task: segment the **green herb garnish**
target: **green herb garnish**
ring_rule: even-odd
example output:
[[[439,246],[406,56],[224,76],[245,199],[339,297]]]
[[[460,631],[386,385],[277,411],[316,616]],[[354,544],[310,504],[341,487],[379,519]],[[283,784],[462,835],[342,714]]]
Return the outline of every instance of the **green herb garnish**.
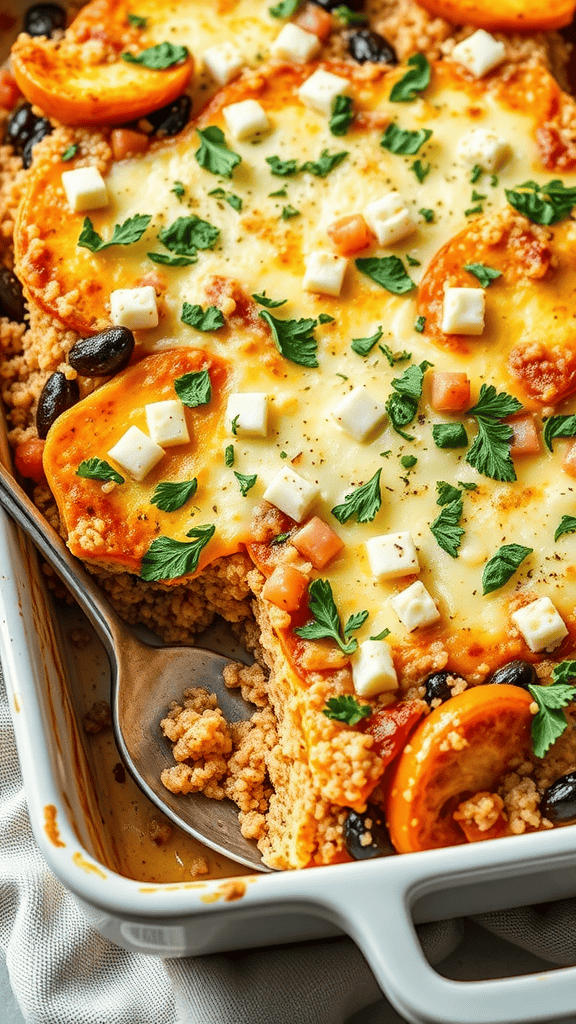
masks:
[[[342,695],[337,697],[329,698],[326,703],[326,707],[323,710],[323,714],[330,719],[345,723],[350,726],[358,724],[362,719],[370,716],[373,710],[370,704],[361,705],[352,695]]]
[[[400,378],[394,378],[391,382],[394,392],[387,398],[386,407],[393,429],[406,440],[414,440],[413,436],[409,435],[402,429],[415,418],[418,408],[418,403],[421,397],[425,370],[433,364],[424,361],[418,365],[413,364],[406,369]]]
[[[384,628],[381,632],[376,635],[369,637],[370,640],[379,641],[384,640],[390,635],[390,631],[388,628]]]
[[[126,13],[127,20],[129,24],[136,28],[144,29],[146,26],[148,18],[129,12]]]
[[[353,639],[347,643],[341,635],[341,625],[334,599],[331,586],[328,580],[316,579],[310,583],[308,590],[309,600],[309,609],[314,617],[303,626],[297,628],[293,631],[303,639],[320,639],[329,638],[335,641],[344,654],[353,654],[357,649],[358,645],[357,640]]]
[[[234,471],[234,475],[238,481],[241,494],[245,497],[253,486],[254,486],[257,480],[257,474],[251,475],[247,475]]]
[[[104,242],[101,236],[95,230],[89,216],[84,219],[82,230],[78,240],[78,246],[87,248],[92,252],[100,252],[116,245],[129,245],[138,242],[144,233],[150,222],[152,216],[136,214],[122,223],[114,226],[111,238],[108,242]]]
[[[366,483],[356,488],[344,497],[344,502],[330,509],[333,516],[342,524],[345,523],[355,515],[358,523],[372,522],[381,507],[381,498],[380,483],[381,469],[378,469],[372,478]]]
[[[288,301],[287,299],[281,300],[274,300],[267,297],[265,291],[261,294],[253,293],[251,297],[259,304],[268,308],[277,308],[283,305]]]
[[[353,100],[349,97],[345,95],[337,95],[333,102],[331,116],[329,123],[329,128],[331,133],[336,136],[342,136],[346,135],[354,118],[353,105]]]
[[[559,681],[547,686],[539,685],[529,685],[528,690],[538,705],[539,711],[533,719],[531,729],[533,749],[537,757],[543,757],[551,746],[563,733],[567,727],[568,723],[562,709],[573,702],[575,694],[574,686]],[[556,669],[561,669],[563,665],[558,665]]]
[[[513,575],[527,556],[532,553],[534,549],[517,544],[508,544],[502,546],[487,563],[482,574],[483,596],[503,587]]]
[[[309,172],[318,177],[325,177],[348,156],[348,151],[343,151],[331,153],[325,148],[317,161],[308,161],[302,165],[301,170]]]
[[[72,160],[77,153],[79,148],[77,144],[72,144],[66,148],[61,155],[61,161],[66,162]]]
[[[397,363],[406,361],[412,358],[412,353],[406,350],[394,352],[386,345],[379,345],[379,349],[385,357],[391,367]]]
[[[222,129],[216,126],[210,126],[204,130],[196,129],[201,141],[200,147],[195,153],[195,157],[200,166],[212,173],[228,179],[232,177],[233,170],[241,161],[242,157],[228,148]]]
[[[302,0],[280,0],[280,2],[268,9],[270,15],[275,18],[280,19],[287,19],[293,15],[301,4]]]
[[[381,140],[380,144],[382,148],[386,149],[395,154],[408,155],[413,155],[417,154],[421,147],[432,135],[432,130],[428,129],[422,129],[418,131],[413,131],[402,129],[395,123],[391,123],[387,127]]]
[[[392,88],[389,99],[393,102],[413,102],[419,94],[425,90],[429,84],[431,75],[431,70],[429,62],[423,54],[417,53],[410,57],[407,62],[409,70]]]
[[[332,15],[336,17],[340,22],[346,26],[354,26],[364,24],[367,20],[366,15],[353,11],[346,5],[340,5],[331,11]]]
[[[562,535],[576,532],[576,517],[568,515],[563,515],[559,524],[554,534],[554,541],[557,541]]]
[[[408,470],[412,468],[416,465],[418,461],[417,457],[410,455],[405,455],[400,458],[400,463],[403,468]]]
[[[531,179],[521,184],[515,189],[505,189],[506,198],[512,207],[535,223],[542,225],[549,225],[554,224],[568,217],[576,203],[576,187],[566,188],[561,180],[555,179],[542,186]]]
[[[181,321],[199,331],[214,331],[219,329],[225,325],[225,318],[221,310],[214,306],[208,306],[204,311],[200,305],[184,302],[181,315]]]
[[[434,218],[434,211],[429,208],[420,208],[419,213],[427,223],[431,223]]]
[[[491,282],[501,276],[502,276],[502,272],[486,266],[481,263],[466,264],[463,269],[474,276],[478,279],[483,288],[487,288]]]
[[[207,525],[193,528],[185,535],[195,539],[189,543],[162,536],[153,540],[142,560],[140,576],[144,581],[158,581],[178,578],[193,573],[197,569],[201,552],[215,533],[215,525]]]
[[[274,155],[266,158],[266,161],[270,166],[271,173],[276,176],[284,177],[291,176],[298,173],[299,167],[298,163],[296,159],[281,160],[278,156]]]
[[[282,356],[299,365],[313,368],[318,366],[317,355],[317,343],[313,331],[317,324],[316,320],[309,318],[297,320],[279,320],[265,310],[261,310],[258,315],[267,323],[271,330],[274,341]]]
[[[76,472],[79,477],[103,481],[112,481],[118,484],[123,484],[125,480],[109,463],[96,457],[93,457],[80,463]]]
[[[179,509],[196,493],[197,487],[197,478],[191,479],[193,480],[180,482],[161,482],[157,485],[151,498],[151,503],[156,505],[162,511],[171,512]]]
[[[175,180],[172,188],[170,191],[175,194],[180,202],[185,194],[185,188],[182,182],[178,180]]]
[[[561,416],[554,416],[547,419],[544,424],[543,435],[544,442],[550,451],[553,451],[552,444],[553,439],[560,437],[561,438],[576,436],[576,415],[565,415]]]
[[[225,450],[224,457],[225,466],[229,468],[233,466],[235,458],[235,454],[234,445],[231,444],[227,446]]]
[[[177,64],[187,59],[188,55],[188,50],[186,46],[176,45],[166,41],[149,48],[136,55],[129,52],[122,53],[121,57],[126,63],[137,64],[152,70],[164,70]]]
[[[182,403],[188,407],[192,408],[209,403],[212,395],[210,377],[208,371],[204,370],[190,372],[183,375],[174,381],[174,387],[176,392]]]
[[[504,418],[510,416],[522,409],[521,403],[515,398],[505,392],[497,393],[493,385],[482,384],[478,401],[467,413],[477,419],[478,433],[466,457],[466,461],[482,474],[499,481],[512,481],[517,479],[510,453],[510,440],[512,436],[512,429],[509,424],[498,422]]]
[[[433,424],[432,429],[433,439],[437,447],[441,449],[446,449],[462,447],[468,445],[468,439],[464,424],[456,422]]]
[[[367,356],[369,353],[380,340],[384,332],[381,326],[377,328],[376,333],[368,337],[351,339],[351,348],[358,356]]]
[[[238,212],[242,210],[243,201],[241,197],[233,193],[227,192],[221,188],[216,188],[208,193],[209,196],[221,199]]]
[[[413,290],[416,286],[406,271],[401,259],[394,255],[383,257],[369,257],[355,260],[355,264],[359,271],[393,294],[405,294]]]
[[[426,322],[426,317],[420,314],[416,319],[414,326],[414,330],[418,332],[418,333],[422,333],[424,330]]]
[[[284,206],[281,213],[281,219],[288,220],[300,216],[300,211],[296,209],[292,206],[288,204],[289,205]]]
[[[458,558],[458,551],[464,531],[459,524],[463,513],[463,503],[460,497],[445,504],[437,518],[430,525],[430,529],[441,548],[454,558]]]

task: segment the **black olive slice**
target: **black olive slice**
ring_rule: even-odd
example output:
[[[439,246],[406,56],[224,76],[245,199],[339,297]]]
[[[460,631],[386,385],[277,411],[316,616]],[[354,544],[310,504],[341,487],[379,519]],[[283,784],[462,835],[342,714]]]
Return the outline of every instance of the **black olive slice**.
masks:
[[[69,353],[68,359],[71,366],[79,373],[87,377],[112,376],[127,366],[134,348],[134,335],[130,330],[124,327],[112,327],[93,336],[77,341]]]
[[[45,439],[51,426],[59,416],[79,400],[79,388],[76,380],[68,380],[62,372],[57,371],[48,378],[39,398],[36,419],[38,434],[41,439]]]

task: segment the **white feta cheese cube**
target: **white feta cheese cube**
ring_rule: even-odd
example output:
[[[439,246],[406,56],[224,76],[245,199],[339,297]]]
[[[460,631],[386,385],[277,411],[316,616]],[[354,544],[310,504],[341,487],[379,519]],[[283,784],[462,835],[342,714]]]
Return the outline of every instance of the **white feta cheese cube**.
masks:
[[[240,437],[266,437],[268,430],[268,404],[269,398],[268,394],[259,392],[251,393],[231,393],[228,399],[226,418],[227,427],[230,432]]]
[[[145,405],[145,412],[149,434],[153,441],[166,448],[187,443],[190,439],[183,404],[179,399],[167,400]]]
[[[385,406],[377,401],[364,385],[360,385],[344,396],[332,410],[332,414],[339,425],[348,435],[360,442],[364,442],[383,421],[386,414]]]
[[[155,289],[150,285],[129,289],[119,289],[110,293],[110,308],[112,323],[116,326],[122,326],[134,330],[157,327],[159,320]]]
[[[419,580],[390,599],[393,608],[402,624],[410,631],[433,624],[440,618],[440,613],[433,599],[421,581]]]
[[[116,463],[138,482],[142,481],[156,464],[161,460],[164,454],[164,450],[136,426],[131,426],[113,447],[107,453]]]
[[[235,45],[229,41],[225,41],[207,49],[203,55],[203,64],[212,77],[220,86],[224,86],[234,79],[239,73],[244,64],[242,55]]]
[[[300,63],[307,63],[320,49],[320,40],[316,35],[301,28],[293,23],[286,23],[271,46],[271,53],[279,58]]]
[[[318,69],[298,88],[298,94],[302,102],[311,109],[327,116],[331,115],[333,100],[339,95],[350,95],[351,87],[349,80],[322,69]]]
[[[511,614],[511,618],[532,652],[539,652],[543,650],[552,651],[568,634],[568,630],[562,618],[549,597],[544,596],[520,608]]]
[[[237,141],[242,141],[263,134],[269,130],[270,123],[266,113],[260,103],[254,99],[248,99],[225,106],[222,112],[230,132]]]
[[[415,230],[415,225],[401,195],[397,191],[392,191],[368,204],[364,210],[364,217],[369,226],[382,245],[392,245],[409,235]]]
[[[263,498],[275,506],[281,511],[297,522],[301,522],[307,514],[313,503],[320,494],[319,487],[311,483],[288,467],[283,467],[273,478],[264,492]]]
[[[456,333],[470,335],[481,335],[484,329],[485,293],[483,288],[447,287],[444,294],[442,329],[443,333]]]
[[[462,65],[473,74],[476,78],[480,78],[499,65],[504,61],[506,52],[505,44],[484,30],[479,29],[467,38],[456,44],[451,53],[451,59]]]
[[[305,260],[305,273],[302,286],[306,291],[334,296],[338,296],[341,291],[348,261],[345,257],[325,251],[313,251]]]
[[[484,171],[491,173],[498,169],[509,154],[509,146],[507,142],[499,137],[492,131],[482,128],[474,128],[461,137],[457,145],[456,150],[457,158],[463,163],[470,167],[479,166]]]
[[[380,581],[392,579],[419,572],[420,568],[416,548],[410,532],[406,531],[397,533],[377,536],[369,539],[366,543],[366,549],[371,570],[374,577]]]
[[[62,183],[71,211],[76,212],[106,207],[109,202],[107,187],[99,171],[94,166],[85,166],[68,171],[62,172]]]
[[[354,687],[357,694],[367,698],[373,697],[384,692],[395,691],[398,687],[398,679],[394,665],[390,646],[384,641],[367,640],[359,644],[358,652],[352,656],[352,672]]]

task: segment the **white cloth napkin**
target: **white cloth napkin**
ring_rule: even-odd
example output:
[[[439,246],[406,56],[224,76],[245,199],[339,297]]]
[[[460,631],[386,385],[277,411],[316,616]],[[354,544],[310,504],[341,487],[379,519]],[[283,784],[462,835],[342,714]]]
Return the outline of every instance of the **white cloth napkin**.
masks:
[[[254,951],[167,960],[128,952],[113,946],[90,927],[72,896],[48,870],[30,828],[5,688],[0,674],[0,945],[6,956],[10,980],[24,1018],[30,1024],[304,1024],[344,1024],[351,1015],[379,999],[382,994],[355,943],[346,938]],[[576,964],[576,899],[535,909],[531,908],[483,915],[475,919],[491,931],[558,965]],[[457,947],[463,930],[460,920],[421,926],[418,933],[429,960],[436,965]]]

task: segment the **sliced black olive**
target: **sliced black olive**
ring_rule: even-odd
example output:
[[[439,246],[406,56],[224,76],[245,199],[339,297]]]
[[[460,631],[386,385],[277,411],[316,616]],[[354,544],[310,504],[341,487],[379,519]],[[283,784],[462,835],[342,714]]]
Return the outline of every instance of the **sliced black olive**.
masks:
[[[330,12],[341,6],[342,6],[342,0],[312,0],[315,4],[325,10]],[[357,12],[363,10],[364,6],[364,0],[351,0],[345,4],[352,10]]]
[[[576,820],[576,770],[562,777],[552,784],[545,792],[541,805],[541,814],[553,823],[565,823]]]
[[[44,118],[38,118],[30,136],[24,144],[22,151],[22,156],[24,167],[27,168],[31,165],[33,157],[33,147],[42,139],[52,132],[52,127],[49,121]]]
[[[9,319],[20,323],[24,321],[26,311],[21,283],[9,269],[5,267],[0,267],[0,315],[8,317]]]
[[[348,813],[344,826],[344,838],[347,851],[352,858],[356,860],[370,859],[394,852],[381,812],[374,807],[369,807],[367,811],[361,814],[351,810]],[[366,844],[365,837],[369,835],[371,841]]]
[[[538,678],[534,667],[531,663],[521,660],[514,660],[502,666],[494,672],[487,682],[493,684],[508,684],[517,686],[527,690],[529,685],[534,685],[538,683]]]
[[[24,103],[17,107],[7,120],[5,134],[5,141],[11,145],[20,153],[25,143],[29,138],[38,119],[32,112],[32,106],[28,103]]]
[[[129,362],[134,346],[134,335],[130,330],[124,327],[112,327],[90,337],[78,340],[69,353],[68,359],[71,366],[84,376],[90,377],[111,376],[123,369]]]
[[[173,136],[181,132],[189,120],[191,107],[191,100],[189,96],[183,94],[167,105],[146,115],[146,119],[153,127],[153,134],[157,136]]]
[[[383,63],[394,65],[398,63],[398,58],[392,46],[382,36],[370,29],[365,28],[357,31],[350,35],[348,42],[348,49],[350,54],[355,61],[361,64],[366,62]]]
[[[40,395],[37,411],[36,421],[39,438],[45,439],[51,426],[59,416],[79,400],[79,388],[76,380],[68,380],[62,372],[57,371],[48,379]]]
[[[44,3],[31,6],[26,12],[24,20],[24,31],[32,36],[51,36],[56,30],[65,28],[66,20],[66,12],[60,5],[51,3]]]
[[[447,681],[453,677],[451,672],[445,671],[439,671],[429,675],[424,682],[425,690],[424,700],[430,705],[434,701],[439,699],[443,702],[451,698],[451,684]]]

